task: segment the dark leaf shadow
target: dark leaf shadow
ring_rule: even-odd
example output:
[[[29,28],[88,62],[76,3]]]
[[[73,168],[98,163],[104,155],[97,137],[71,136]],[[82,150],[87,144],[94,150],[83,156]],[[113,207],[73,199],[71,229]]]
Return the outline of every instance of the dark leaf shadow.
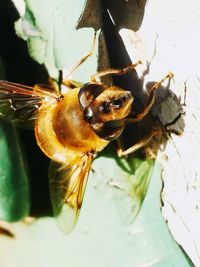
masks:
[[[161,85],[157,91],[154,105],[148,115],[142,120],[126,127],[123,133],[120,137],[121,142],[123,143],[125,149],[131,146],[151,133],[154,128],[160,129],[164,135],[152,138],[152,142],[148,144],[148,148],[152,147],[152,151],[155,157],[159,148],[162,146],[163,150],[171,133],[181,134],[184,129],[184,125],[183,110],[179,100],[170,89],[170,79],[166,87]],[[134,30],[138,30],[141,25],[143,19],[146,1],[143,4],[141,12],[141,6],[138,6],[138,1],[114,1],[102,1],[103,13],[103,21],[102,34],[105,40],[106,45],[110,62],[110,67],[120,69],[128,66],[132,64],[120,35],[119,34],[119,29],[123,27]],[[132,111],[133,116],[134,116],[141,112],[148,100],[148,90],[158,81],[151,81],[146,85],[147,90],[143,90],[145,86],[144,81],[145,76],[149,73],[151,64],[149,62],[142,78],[138,77],[136,70],[133,70],[121,76],[113,76],[112,78],[113,84],[130,91],[134,97],[134,103]],[[135,13],[138,18],[138,20],[130,27],[126,21],[124,13],[127,7],[127,16],[133,9],[139,9],[140,11]],[[146,157],[146,147],[138,151],[134,154],[140,157]],[[162,110],[166,110],[165,105],[168,105],[167,114],[162,114]],[[131,18],[127,19],[128,22]],[[121,18],[123,17],[125,21]]]
[[[6,79],[9,81],[15,82],[32,86],[37,83],[46,83],[48,79],[48,75],[43,65],[40,65],[31,59],[28,53],[27,44],[22,39],[18,38],[14,30],[14,23],[19,17],[19,15],[11,1],[3,0],[0,3],[0,33],[1,37],[0,44],[0,56],[5,69]],[[19,129],[18,132],[23,142],[24,153],[27,160],[27,165],[30,179],[31,201],[31,215],[51,213],[51,207],[49,198],[48,181],[48,167],[49,161],[39,149],[36,143],[33,131],[23,130]]]

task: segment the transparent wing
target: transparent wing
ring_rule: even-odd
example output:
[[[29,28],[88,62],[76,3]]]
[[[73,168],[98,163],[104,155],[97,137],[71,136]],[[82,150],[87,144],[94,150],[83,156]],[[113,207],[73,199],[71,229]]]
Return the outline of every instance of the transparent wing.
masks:
[[[26,86],[19,84],[8,82],[0,79],[0,117],[17,125],[21,127],[27,128],[31,128],[34,124],[34,120],[36,119],[39,107],[43,102],[46,95],[45,90],[39,89],[39,87],[37,92],[33,87]],[[50,96],[50,93],[47,94]],[[53,93],[52,96],[53,98]]]
[[[63,232],[67,234],[67,233],[71,232],[76,224],[80,211],[88,178],[91,167],[93,156],[92,154],[79,154],[72,162],[65,164],[58,163],[51,161],[49,170],[50,188],[50,192],[53,209],[55,217],[57,217],[59,226]]]

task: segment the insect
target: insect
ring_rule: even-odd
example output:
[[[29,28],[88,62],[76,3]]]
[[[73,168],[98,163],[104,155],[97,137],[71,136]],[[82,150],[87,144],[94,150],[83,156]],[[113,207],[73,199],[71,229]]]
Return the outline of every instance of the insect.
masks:
[[[58,219],[60,226],[65,233],[70,233],[76,224],[80,211],[88,177],[95,154],[102,150],[107,146],[109,142],[119,137],[127,123],[133,123],[140,120],[148,113],[154,102],[155,92],[164,80],[173,77],[171,72],[162,80],[154,84],[150,91],[149,100],[142,113],[133,118],[130,115],[131,108],[134,103],[134,99],[131,93],[115,86],[108,86],[103,83],[97,81],[95,77],[99,77],[110,74],[116,74],[121,75],[133,69],[142,62],[139,62],[121,70],[111,69],[101,72],[91,77],[91,81],[78,87],[73,82],[67,81],[62,82],[68,89],[64,92],[59,92],[52,88],[45,87],[38,85],[31,87],[2,80],[0,82],[0,118],[4,119],[18,126],[34,128],[35,136],[39,147],[51,160],[49,171],[49,175],[50,193],[54,214]],[[125,151],[121,148],[118,149],[119,156],[128,155],[144,145],[150,140],[154,133],[141,140]]]

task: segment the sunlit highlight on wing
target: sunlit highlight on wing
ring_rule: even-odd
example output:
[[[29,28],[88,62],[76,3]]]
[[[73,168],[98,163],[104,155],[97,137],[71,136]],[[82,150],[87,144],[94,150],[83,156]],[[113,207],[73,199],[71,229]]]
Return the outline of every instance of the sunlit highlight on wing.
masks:
[[[32,128],[38,112],[38,108],[40,107],[44,100],[46,96],[50,97],[50,96],[54,97],[54,95],[44,90],[37,90],[37,85],[36,87],[32,87],[14,83],[8,82],[9,81],[0,80],[0,118],[7,120],[18,126],[26,128]]]
[[[82,153],[77,155],[77,157],[71,162],[66,164],[62,164],[51,161],[49,172],[50,184],[50,191],[51,199],[55,217],[58,219],[58,223],[60,227],[64,233],[68,233],[72,231],[77,222],[81,207],[88,178],[89,173],[93,157],[92,153]]]

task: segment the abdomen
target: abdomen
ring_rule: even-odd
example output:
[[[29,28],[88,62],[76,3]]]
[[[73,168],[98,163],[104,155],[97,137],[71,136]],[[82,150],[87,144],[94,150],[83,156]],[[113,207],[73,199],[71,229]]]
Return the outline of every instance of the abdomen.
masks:
[[[82,152],[88,152],[90,151],[97,152],[103,149],[108,143],[108,142],[98,137],[94,132],[90,126],[84,120],[82,115],[82,111],[79,106],[77,94],[78,94],[79,89],[72,89],[65,95],[63,99],[58,102],[50,103],[47,102],[43,104],[39,110],[37,119],[35,125],[35,133],[37,142],[39,146],[46,155],[54,160],[58,161],[62,161],[69,160],[74,157],[75,154]]]

